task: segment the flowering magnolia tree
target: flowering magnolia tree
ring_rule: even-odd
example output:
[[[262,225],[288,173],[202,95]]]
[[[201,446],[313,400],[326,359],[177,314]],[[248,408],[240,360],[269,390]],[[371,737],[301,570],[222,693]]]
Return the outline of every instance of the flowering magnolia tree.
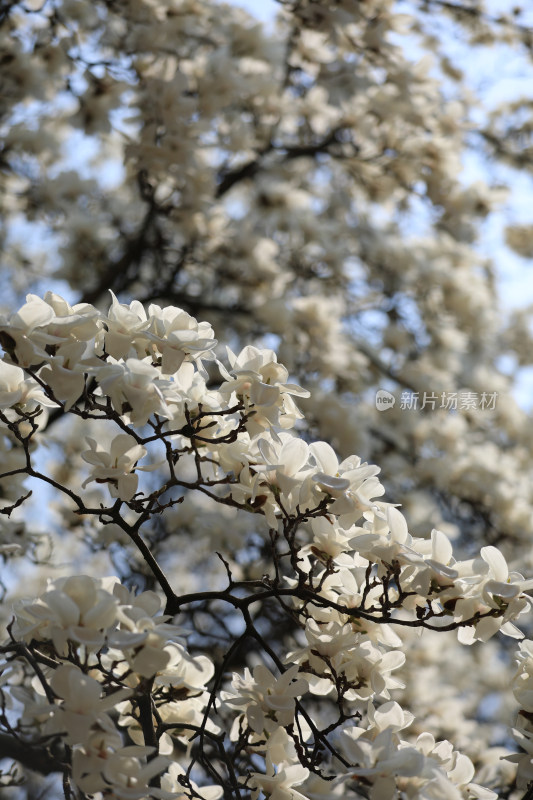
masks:
[[[490,0],[279,0],[277,21],[262,25],[243,9],[207,0],[9,0],[0,5],[0,235],[3,315],[0,320],[0,543],[1,571],[0,780],[8,800],[47,798],[322,800],[342,796],[378,800],[531,799],[533,787],[533,633],[529,594],[533,586],[533,425],[514,398],[514,370],[531,364],[533,349],[528,308],[506,315],[497,295],[507,265],[533,256],[533,225],[505,184],[531,189],[533,113],[530,92],[495,100],[495,70],[532,78],[533,35],[527,10]]]
[[[132,592],[115,577],[76,575],[51,579],[41,596],[18,600],[3,648],[2,719],[9,750],[29,765],[33,748],[47,769],[61,770],[65,797],[165,798],[262,796],[282,799],[352,795],[371,798],[496,798],[498,794],[475,783],[472,759],[422,726],[418,737],[403,733],[414,724],[414,714],[391,696],[404,685],[399,674],[408,656],[401,630],[457,631],[460,643],[485,642],[498,632],[520,638],[513,621],[530,610],[529,581],[509,569],[500,549],[485,545],[475,559],[456,560],[448,536],[435,529],[428,538],[413,537],[399,508],[383,500],[377,469],[354,455],[340,461],[329,443],[305,441],[296,427],[302,416],[294,400],[309,393],[292,382],[272,350],[246,346],[237,356],[228,348],[226,365],[215,357],[212,327],[171,306],[120,305],[115,296],[107,314],[86,303],[73,306],[51,292],[43,300],[31,294],[22,308],[0,324],[6,357],[0,364],[0,399],[4,457],[2,480],[17,500],[3,511],[8,515],[26,500],[21,484],[26,475],[52,485],[69,509],[94,529],[110,527],[131,542],[159,591]],[[226,574],[222,585],[183,593],[180,575],[166,570],[147,542],[156,519],[170,511],[179,525],[179,506],[188,494],[199,494],[213,510],[225,505],[241,517],[260,517],[265,534],[262,551],[265,574],[243,579],[231,553],[217,552]],[[64,485],[37,465],[44,407],[78,418],[88,433],[98,429],[80,455],[90,468],[81,486]],[[521,785],[532,776],[530,736],[533,689],[533,641],[522,642],[514,687],[521,709],[515,735],[527,752],[516,757]],[[96,503],[86,486],[101,483],[105,493]],[[273,623],[282,630],[274,644],[267,632]],[[219,381],[209,380],[208,366],[218,367]],[[139,481],[142,470],[155,471],[152,481]]]

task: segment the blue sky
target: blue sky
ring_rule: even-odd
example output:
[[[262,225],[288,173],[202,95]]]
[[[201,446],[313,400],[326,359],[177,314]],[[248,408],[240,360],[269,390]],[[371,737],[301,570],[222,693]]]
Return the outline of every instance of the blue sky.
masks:
[[[246,9],[255,17],[265,22],[271,21],[279,8],[279,4],[273,0],[233,0],[232,5],[240,6]]]

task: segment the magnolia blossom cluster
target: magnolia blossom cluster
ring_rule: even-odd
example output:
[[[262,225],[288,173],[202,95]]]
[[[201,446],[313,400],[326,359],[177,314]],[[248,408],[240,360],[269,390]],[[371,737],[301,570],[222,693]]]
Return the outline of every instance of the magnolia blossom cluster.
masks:
[[[115,299],[106,313],[81,303],[74,311],[56,297],[31,298],[0,334],[7,358],[0,364],[0,559],[21,550],[38,565],[16,562],[4,582],[16,593],[54,566],[158,586],[195,636],[115,651],[131,674],[97,672],[126,622],[91,629],[89,611],[68,632],[52,623],[22,638],[23,620],[6,658],[16,659],[0,679],[4,688],[33,676],[49,705],[69,703],[61,663],[101,684],[95,706],[116,692],[134,690],[104,712],[115,725],[119,716],[122,746],[155,747],[172,761],[167,771],[134,778],[121,752],[114,761],[130,787],[216,797],[472,796],[470,767],[453,752],[466,752],[474,764],[478,781],[516,800],[515,763],[500,760],[510,738],[499,721],[512,718],[514,706],[498,631],[526,627],[530,584],[533,427],[502,364],[531,365],[533,352],[530,308],[510,315],[498,306],[500,250],[491,247],[487,231],[500,231],[499,208],[512,223],[504,235],[516,258],[531,258],[533,234],[523,192],[508,192],[500,184],[531,173],[531,100],[513,89],[531,75],[531,29],[525,4],[439,0],[294,0],[270,4],[278,16],[264,26],[249,12],[220,0],[9,0],[1,8],[0,247],[4,272],[2,302],[6,308],[49,276],[69,281],[69,292],[107,309],[107,289],[144,300],[125,306]],[[205,652],[219,665],[208,701],[157,681]],[[403,389],[440,397],[463,391],[498,396],[493,410],[451,412],[439,403],[416,411],[401,409]],[[111,794],[117,770],[74,769],[73,779]],[[68,763],[59,728],[39,736],[27,759],[45,750]],[[11,745],[32,732],[24,725],[12,732],[18,700],[0,722]],[[46,516],[21,500],[46,478]],[[476,52],[506,64],[506,88],[499,70],[472,71]],[[172,305],[209,320],[231,354],[215,347],[212,331]],[[376,407],[376,390],[387,388],[398,398],[386,411]],[[164,713],[186,701],[203,709],[184,718]],[[376,466],[387,478],[387,499],[402,503],[409,530],[397,508],[386,503]],[[473,149],[480,180],[471,181],[463,170]],[[527,745],[517,773],[525,786],[531,761]],[[39,542],[60,543],[46,565]],[[52,615],[53,593],[32,614]],[[139,771],[156,753],[133,754]],[[529,706],[522,704],[516,730],[524,726]],[[0,617],[9,625],[10,602],[1,604]],[[93,646],[79,642],[84,632],[100,639]],[[24,679],[9,671],[25,660]],[[74,760],[88,744],[70,744]]]
[[[25,705],[24,720],[39,725],[44,735],[59,735],[72,749],[72,772],[74,781],[81,790],[90,794],[111,789],[119,800],[139,800],[146,797],[175,798],[176,782],[168,772],[173,745],[167,735],[159,744],[159,755],[154,756],[154,746],[146,746],[138,731],[138,719],[132,716],[130,700],[138,694],[146,681],[157,688],[164,722],[200,726],[207,701],[206,685],[213,676],[214,666],[205,655],[193,657],[187,650],[184,631],[171,623],[168,616],[160,613],[161,604],[157,594],[149,591],[136,595],[120,584],[117,578],[92,579],[85,575],[50,581],[46,592],[36,600],[18,601],[12,634],[19,641],[52,647],[56,660],[54,667],[44,671],[55,702],[46,702],[42,685],[34,683],[35,693],[14,689],[14,696]],[[148,788],[152,777],[165,771],[168,790]],[[121,726],[136,744],[125,744]],[[76,663],[70,661],[73,652],[77,653]]]
[[[43,300],[31,294],[20,311],[0,321],[0,334],[6,354],[0,365],[1,420],[32,460],[31,444],[45,435],[34,422],[42,405],[58,408],[91,422],[106,419],[118,432],[104,444],[89,436],[82,456],[90,469],[81,491],[91,482],[103,485],[113,504],[92,510],[77,497],[80,510],[124,527],[138,547],[137,529],[128,519],[144,522],[189,491],[202,493],[215,502],[263,516],[270,528],[274,571],[252,587],[257,594],[241,595],[213,593],[241,613],[247,632],[262,641],[248,608],[261,600],[260,590],[278,601],[295,626],[283,655],[262,647],[275,664],[275,672],[262,663],[235,673],[229,684],[226,668],[215,679],[212,659],[187,647],[186,633],[162,608],[157,593],[132,594],[116,580],[80,576],[52,580],[42,597],[17,603],[10,639],[27,647],[45,663],[33,680],[33,690],[13,688],[13,697],[24,704],[23,722],[39,725],[44,736],[58,737],[72,750],[72,779],[81,791],[93,794],[111,792],[121,800],[194,796],[216,798],[222,786],[193,789],[193,774],[175,754],[177,747],[194,758],[195,735],[235,749],[231,762],[244,750],[251,758],[244,773],[231,779],[254,793],[280,800],[338,795],[350,787],[373,800],[464,800],[496,798],[495,793],[474,783],[474,764],[447,740],[436,741],[429,731],[411,737],[412,715],[393,699],[404,683],[396,676],[408,657],[395,630],[406,626],[457,631],[460,643],[486,642],[498,632],[521,638],[514,622],[532,606],[527,593],[533,583],[510,569],[496,546],[484,546],[476,558],[456,559],[448,536],[435,529],[427,539],[411,535],[400,509],[384,500],[377,468],[354,456],[340,460],[327,442],[307,442],[297,434],[302,415],[293,398],[309,394],[293,383],[272,350],[246,346],[238,355],[228,350],[228,366],[219,361],[211,328],[177,308],[120,304],[114,296],[107,315],[88,304],[73,306],[51,292]],[[520,740],[528,740],[528,652],[525,644],[515,689],[525,723],[516,727]],[[171,609],[210,599],[210,591],[180,600],[149,552],[143,551]],[[138,471],[151,468],[157,488],[139,488]],[[528,782],[533,763],[528,753],[519,759],[520,776]],[[155,462],[138,466],[155,442],[159,447]],[[209,384],[206,364],[220,375],[218,389]],[[323,765],[315,757],[325,740],[329,751]],[[230,744],[222,744],[221,731],[228,733]]]
[[[517,667],[512,684],[514,696],[520,707],[517,717],[513,734],[522,749],[522,753],[508,757],[510,761],[518,762],[517,780],[519,787],[527,787],[533,779],[533,642],[527,638],[521,642],[517,657]]]
[[[1,321],[4,348],[18,367],[46,366],[42,377],[67,410],[83,393],[86,375],[94,375],[120,414],[125,405],[131,406],[132,423],[142,425],[154,413],[166,416],[167,409],[164,396],[165,383],[157,384],[161,374],[175,374],[186,360],[201,364],[203,359],[213,358],[211,352],[216,343],[211,326],[197,321],[180,309],[151,306],[147,314],[142,305],[134,300],[129,307],[121,305],[114,296],[108,315],[103,316],[90,304],[79,304],[73,307],[55,293],[48,292],[43,299],[29,294],[26,304],[17,312]],[[11,367],[2,372],[2,408],[31,400],[32,384],[26,385],[22,380],[23,376]],[[145,361],[149,357],[155,365]]]
[[[318,432],[346,455],[357,451],[386,470],[392,491],[413,509],[413,528],[421,533],[428,517],[437,528],[483,537],[484,519],[515,543],[528,542],[532,489],[528,479],[531,427],[513,399],[509,378],[497,369],[498,357],[512,351],[522,366],[531,363],[529,312],[507,316],[498,309],[494,266],[487,261],[479,225],[505,199],[499,181],[465,183],[462,154],[472,141],[488,149],[492,158],[528,169],[529,100],[517,98],[492,109],[478,135],[472,132],[476,88],[469,79],[472,48],[515,43],[520,73],[527,75],[530,33],[519,6],[485,16],[483,2],[465,12],[460,4],[424,3],[387,0],[279,3],[279,26],[262,26],[241,8],[208,0],[129,0],[118,6],[98,0],[52,0],[28,13],[25,2],[13,1],[6,12],[6,87],[1,99],[6,147],[0,200],[9,246],[6,261],[20,290],[48,271],[68,280],[74,291],[100,305],[108,289],[205,311],[236,350],[258,333],[277,336],[280,360],[315,389],[305,411]],[[377,413],[373,395],[385,380],[417,390],[499,392],[493,415],[452,415],[444,409],[425,414]],[[509,228],[508,245],[527,257],[531,232],[526,213],[508,215],[525,223]],[[86,162],[79,151],[75,169],[64,161],[64,143],[90,137]],[[33,226],[56,244],[33,252]],[[454,54],[448,54],[448,19],[453,18]],[[458,517],[455,506],[473,511]]]
[[[271,792],[282,798],[308,798],[319,790],[332,797],[340,796],[357,779],[362,778],[370,784],[369,798],[396,798],[400,790],[405,798],[431,797],[456,800],[466,797],[482,800],[495,800],[498,795],[473,783],[474,768],[470,759],[454,750],[449,741],[436,742],[430,733],[420,735],[413,744],[401,738],[401,732],[413,722],[413,715],[403,710],[395,701],[387,700],[376,706],[371,702],[359,705],[365,720],[364,725],[345,728],[340,734],[338,741],[339,752],[355,766],[328,782],[315,776],[313,781],[307,768],[293,763],[287,756],[291,754],[294,760],[294,745],[286,732],[287,726],[292,728],[297,700],[308,688],[297,667],[289,667],[278,680],[262,665],[255,668],[252,676],[247,670],[243,677],[235,674],[232,684],[233,691],[225,695],[226,703],[235,707],[243,707],[247,725],[255,734],[249,742],[257,752],[265,752],[267,774],[253,773],[249,786],[267,794]],[[235,720],[231,736],[236,739],[244,721],[242,716]],[[293,788],[305,783],[309,788],[309,795]],[[386,692],[379,692],[376,686],[375,696],[386,697]],[[309,736],[308,726],[302,721],[305,734]]]
[[[469,111],[476,91],[461,69],[477,46],[515,42],[521,70],[529,52],[519,7],[485,17],[482,3],[465,13],[460,4],[423,4],[385,0],[279,3],[279,27],[258,25],[243,9],[209,0],[129,0],[118,6],[98,0],[52,0],[28,13],[25,3],[14,0],[6,15],[6,88],[1,97],[6,148],[0,196],[11,264],[17,290],[48,271],[68,280],[74,292],[102,306],[108,288],[155,302],[171,302],[208,316],[236,352],[267,334],[279,341],[279,359],[313,391],[305,413],[317,436],[334,443],[343,456],[356,452],[385,469],[390,490],[408,508],[413,531],[423,536],[428,523],[451,534],[484,538],[485,527],[506,532],[508,558],[529,539],[532,492],[530,480],[531,427],[513,399],[510,379],[498,370],[499,356],[512,351],[521,365],[531,363],[529,312],[507,316],[498,309],[493,267],[476,247],[480,223],[505,199],[499,181],[465,183],[462,154],[470,142],[482,142],[494,158],[527,166],[528,154],[520,154],[530,112],[527,98],[493,109],[478,140]],[[444,408],[409,415],[396,406],[380,414],[373,400],[385,381],[422,392],[498,392],[497,406],[491,414],[451,414]],[[76,169],[64,162],[64,143],[90,137],[86,163],[77,147]],[[508,244],[527,256],[528,224],[511,226]],[[56,244],[33,252],[32,226]],[[448,17],[454,18],[455,53],[448,55]],[[442,13],[445,25],[432,24]]]

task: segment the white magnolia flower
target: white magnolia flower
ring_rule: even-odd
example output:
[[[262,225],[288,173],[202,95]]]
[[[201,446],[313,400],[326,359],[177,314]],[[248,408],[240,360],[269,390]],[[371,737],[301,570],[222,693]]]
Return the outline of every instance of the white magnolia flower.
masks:
[[[440,530],[432,529],[430,541],[417,539],[414,548],[419,552],[404,552],[403,557],[407,562],[416,563],[418,568],[415,575],[411,578],[410,587],[426,597],[432,588],[452,586],[459,575],[455,565],[455,560],[453,556],[453,549],[449,538]]]
[[[171,793],[174,800],[189,800],[190,795],[179,782],[179,778],[185,775],[185,770],[178,763],[172,762],[161,779],[161,788]],[[223,787],[215,785],[199,786],[192,780],[191,785],[194,791],[194,796],[202,800],[219,800],[222,796],[224,792]]]
[[[143,306],[139,301],[134,300],[128,305],[120,303],[111,290],[112,302],[105,320],[106,329],[105,336],[105,351],[115,359],[126,359],[131,356],[141,358],[147,355],[148,340],[146,336],[146,330],[149,324],[147,316]]]
[[[518,665],[517,670],[513,679],[513,692],[516,699],[522,709],[529,713],[533,713],[533,641],[525,639],[521,643],[517,655]]]
[[[47,334],[55,336],[59,344],[75,341],[95,343],[95,339],[99,337],[102,330],[101,314],[93,305],[86,303],[81,303],[71,306],[65,299],[53,292],[48,291],[44,296],[44,301],[50,306],[54,313],[53,317],[48,323],[46,327]]]
[[[0,409],[5,409],[12,408],[17,405],[25,407],[29,405],[32,408],[38,405],[51,406],[56,405],[47,399],[41,387],[31,378],[26,378],[24,371],[19,367],[0,360]]]
[[[145,447],[136,443],[135,439],[127,434],[120,433],[116,435],[106,447],[88,436],[87,439],[90,449],[82,452],[82,458],[93,466],[90,477],[86,479],[82,485],[83,489],[89,482],[107,483],[111,496],[127,501],[131,499],[136,493],[138,484],[138,477],[133,470],[154,470],[160,465],[156,464],[138,467],[137,462],[145,456],[147,452]]]
[[[364,463],[356,456],[352,456],[339,463],[333,448],[325,442],[316,442],[308,447],[320,471],[314,473],[313,479],[321,491],[332,497],[334,501],[327,509],[339,517],[339,522],[343,528],[348,528],[360,519],[364,512],[374,506],[372,498],[382,496],[385,490],[376,476],[380,471],[378,467]]]
[[[27,642],[33,639],[41,641],[51,640],[59,654],[64,653],[69,640],[96,650],[104,644],[107,632],[115,625],[117,619],[118,601],[110,590],[109,579],[94,579],[84,575],[57,579],[49,582],[48,590],[36,601],[20,601],[15,607],[17,635]]]
[[[345,556],[352,548],[351,544],[352,534],[340,527],[336,518],[329,515],[330,516],[313,518],[310,523],[313,533],[313,537],[312,544],[303,548],[301,553],[311,552],[317,557],[324,561],[332,559],[336,565],[353,566],[353,558]]]
[[[304,678],[298,677],[299,669],[297,665],[288,669],[277,679],[265,665],[259,665],[254,668],[253,674],[245,667],[244,676],[234,673],[232,684],[235,694],[231,695],[225,695],[225,699],[228,704],[244,710],[248,724],[255,733],[260,734],[264,731],[272,733],[280,726],[287,726],[294,720],[295,706],[295,699],[308,691],[308,683]]]
[[[159,614],[160,600],[154,592],[145,592],[125,603],[121,603],[117,611],[118,629],[109,633],[108,640],[111,647],[122,652],[127,659],[134,673],[146,678],[151,677],[166,669],[173,655],[171,651],[164,648],[170,640],[176,640],[183,632],[182,628],[169,623],[169,616]],[[118,587],[117,596],[125,594],[119,590],[124,587]]]
[[[53,320],[55,315],[53,309],[45,301],[33,294],[29,294],[26,298],[26,303],[15,313],[8,317],[0,316],[0,341],[4,349],[15,363],[25,367],[35,366],[50,358],[45,350],[46,345],[56,343],[57,338],[46,333],[46,326]]]
[[[477,614],[486,615],[471,627],[459,628],[458,636],[461,643],[470,644],[475,640],[487,641],[498,631],[515,638],[521,638],[522,634],[511,622],[522,614],[527,609],[531,607],[531,601],[522,593],[533,585],[533,581],[524,581],[523,576],[518,573],[510,573],[503,554],[494,545],[481,548],[479,558],[458,562],[453,567],[460,573],[457,582],[459,596],[453,608],[454,620],[459,621],[470,619]],[[492,610],[505,612],[501,615],[490,615]]]
[[[147,751],[151,752],[153,748],[143,748],[136,746],[131,746],[111,755],[106,761],[103,770],[106,785],[112,788],[113,796],[120,800],[144,800],[148,797],[160,800],[175,800],[175,793],[151,786],[150,781],[154,776],[162,773],[168,767],[169,759],[164,756],[157,756],[151,760],[146,761],[142,754]]]
[[[255,411],[247,426],[252,436],[262,430],[279,425],[285,428],[291,428],[295,420],[303,417],[293,401],[291,396],[309,397],[310,393],[295,384],[288,383],[288,371],[283,365],[278,363],[276,354],[271,350],[247,346],[237,356],[227,347],[228,357],[231,367],[231,374],[222,365],[218,365],[225,381],[219,390],[224,397],[233,394],[244,403],[246,411],[251,410]]]
[[[343,749],[353,763],[361,764],[353,771],[358,777],[388,777],[394,780],[394,776],[416,776],[421,774],[424,768],[424,755],[412,746],[399,746],[399,740],[392,728],[385,728],[372,738],[373,731],[367,732],[361,728],[350,728],[342,731],[342,743]]]
[[[34,366],[50,360],[50,352],[62,344],[73,342],[95,340],[101,328],[100,315],[96,309],[88,304],[80,304],[72,307],[62,298],[51,292],[47,292],[44,299],[32,294],[27,295],[25,304],[10,318],[0,317],[0,336],[4,348],[14,362],[24,367]]]
[[[287,765],[283,764],[279,764],[276,771],[272,765],[267,763],[267,774],[253,772],[248,780],[248,785],[254,790],[252,796],[256,800],[261,790],[270,800],[309,800],[306,796],[293,788],[302,784],[307,778],[309,774],[309,770],[298,764]]]
[[[65,404],[65,411],[69,409],[80,397],[84,391],[86,374],[90,364],[96,360],[91,357],[91,352],[94,356],[94,349],[90,349],[85,342],[70,342],[61,346],[53,359],[40,371],[40,378],[48,384],[57,399]]]
[[[119,362],[110,357],[102,367],[94,369],[96,379],[103,393],[109,396],[115,410],[122,415],[126,415],[133,425],[143,426],[151,415],[156,414],[168,419],[172,414],[167,404],[164,392],[172,391],[172,384],[168,381],[162,380],[160,370],[153,366],[147,359],[128,358],[125,363]]]
[[[277,485],[284,495],[289,496],[296,487],[300,488],[305,479],[312,469],[308,463],[309,447],[301,438],[288,433],[283,432],[273,437],[268,438],[263,434],[257,441],[257,447],[262,458],[266,469],[265,476],[267,482]],[[254,463],[254,469],[262,466]]]
[[[403,665],[406,657],[402,650],[391,650],[385,651],[367,638],[356,634],[351,624],[344,624],[334,619],[328,622],[319,622],[311,617],[306,624],[305,632],[307,640],[307,646],[287,654],[287,660],[300,664],[302,673],[309,683],[309,690],[316,695],[327,695],[335,692],[335,676],[343,676],[350,684],[345,697],[353,700],[370,698],[376,695],[381,695],[385,698],[389,698],[389,690],[404,686],[402,682],[391,674]],[[305,672],[307,664],[310,672]]]
[[[155,676],[154,685],[168,685],[181,690],[185,693],[185,689],[193,695],[204,690],[206,685],[213,676],[215,668],[213,662],[205,655],[192,656],[183,645],[176,642],[171,642],[165,646],[165,651],[169,656],[168,661],[163,671]]]
[[[61,705],[51,707],[52,719],[50,729],[59,732],[66,732],[66,740],[69,745],[83,744],[90,735],[97,727],[101,730],[109,730],[111,726],[107,712],[131,696],[132,690],[125,688],[121,688],[102,697],[102,685],[96,680],[85,674],[77,667],[71,664],[62,664],[54,672],[50,682],[51,687],[55,693],[62,701]]]
[[[98,721],[85,737],[82,746],[74,747],[72,754],[72,776],[75,783],[81,791],[88,793],[94,793],[105,787],[106,783],[101,774],[107,760],[112,754],[121,749],[123,744],[122,737],[116,728],[110,717],[101,715]]]
[[[155,352],[160,353],[162,374],[171,375],[178,371],[186,357],[192,358],[201,366],[202,359],[215,359],[211,351],[217,345],[211,325],[206,322],[199,322],[182,309],[169,306],[164,309],[154,304],[148,310],[150,327],[147,336]]]

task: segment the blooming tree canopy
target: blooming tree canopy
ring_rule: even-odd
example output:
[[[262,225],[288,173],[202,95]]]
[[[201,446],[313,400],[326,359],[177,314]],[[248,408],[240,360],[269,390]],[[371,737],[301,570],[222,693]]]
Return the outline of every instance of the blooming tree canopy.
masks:
[[[526,10],[481,0],[279,0],[277,21],[262,25],[243,9],[210,0],[8,0],[0,9],[1,234],[4,284],[0,322],[0,553],[4,594],[0,606],[0,782],[8,798],[269,800],[475,800],[530,798],[533,792],[533,425],[514,397],[514,369],[530,365],[533,351],[528,309],[507,315],[497,289],[507,265],[533,256],[533,224],[517,213],[504,183],[528,186],[532,164],[530,96],[493,101],[471,64],[514,62],[530,77],[533,37]]]
[[[43,299],[29,293],[23,308],[0,322],[6,354],[0,372],[6,385],[0,415],[5,454],[2,478],[16,496],[26,475],[54,487],[71,511],[95,530],[112,526],[133,544],[160,592],[130,590],[116,577],[51,577],[41,595],[17,600],[4,647],[3,724],[16,745],[44,748],[52,767],[63,770],[65,796],[132,798],[219,797],[223,795],[283,798],[349,793],[370,798],[413,797],[497,798],[497,794],[475,783],[472,759],[426,729],[411,741],[402,733],[416,718],[391,696],[405,685],[400,675],[409,654],[401,630],[457,631],[460,643],[485,642],[498,633],[523,638],[514,622],[531,610],[533,581],[510,569],[500,549],[487,544],[474,559],[456,559],[448,536],[434,529],[430,538],[412,536],[398,507],[384,500],[377,469],[353,455],[341,461],[326,441],[307,443],[296,427],[303,417],[293,398],[309,393],[291,382],[272,350],[247,346],[236,356],[230,349],[227,366],[217,360],[212,329],[176,308],[120,304],[114,296],[107,314],[86,303],[73,305],[49,292]],[[179,570],[166,570],[144,535],[155,519],[170,511],[179,525],[179,507],[190,495],[264,521],[263,563],[268,571],[254,578],[242,574],[234,553],[217,552],[226,574],[222,585],[181,592]],[[79,488],[63,484],[38,465],[39,444],[46,438],[46,407],[79,419],[82,427],[99,432],[80,453],[89,473]],[[515,692],[527,721],[533,691],[533,642],[521,644]],[[256,666],[231,673],[251,641]],[[286,628],[274,647],[265,633],[264,620]],[[516,756],[522,782],[527,782],[532,765],[529,753]],[[186,337],[162,323],[186,317]],[[518,742],[529,742],[528,721],[515,729]],[[3,511],[8,516],[28,498],[22,495]],[[215,387],[206,366],[217,367],[221,379]],[[154,471],[152,481],[139,483],[139,471]],[[112,356],[120,325],[122,354]],[[211,640],[226,642],[217,660]],[[102,485],[98,503],[93,497],[92,482]],[[196,617],[199,607],[209,619],[206,626]],[[13,552],[13,543],[1,545],[7,557]],[[179,624],[182,609],[189,624]]]

